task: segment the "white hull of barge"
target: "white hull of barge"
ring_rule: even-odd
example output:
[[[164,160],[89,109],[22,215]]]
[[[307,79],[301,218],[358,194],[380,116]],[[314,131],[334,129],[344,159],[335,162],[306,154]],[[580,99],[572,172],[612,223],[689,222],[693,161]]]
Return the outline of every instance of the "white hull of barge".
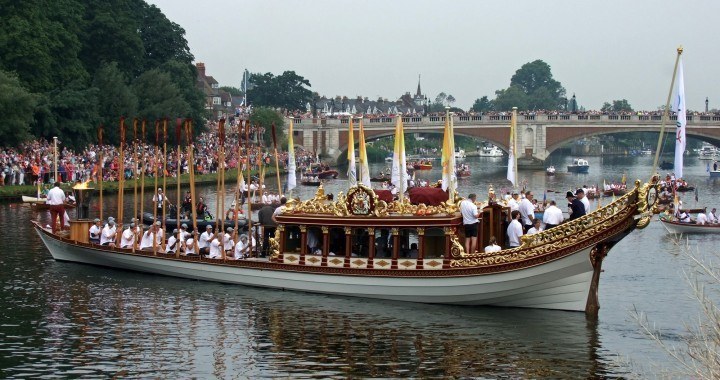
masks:
[[[106,251],[61,240],[43,231],[37,231],[55,260],[72,262],[207,281],[347,296],[426,303],[465,305],[485,305],[581,311],[585,310],[593,274],[589,247],[556,260],[536,266],[518,270],[499,273],[453,277],[449,275],[420,277],[414,276],[372,276],[333,274],[287,269],[276,269],[268,267],[246,267],[213,263],[180,260],[169,257],[156,257],[120,252]]]

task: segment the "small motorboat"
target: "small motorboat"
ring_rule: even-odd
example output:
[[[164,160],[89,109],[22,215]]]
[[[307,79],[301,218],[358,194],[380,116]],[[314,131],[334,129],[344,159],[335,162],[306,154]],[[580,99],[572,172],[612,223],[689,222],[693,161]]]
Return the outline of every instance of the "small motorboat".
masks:
[[[720,224],[706,224],[686,223],[682,223],[665,217],[661,217],[660,220],[662,224],[666,229],[670,233],[677,234],[700,233],[706,234],[711,233],[720,233]]]
[[[178,224],[177,218],[166,216],[170,214],[166,214],[164,224],[169,232],[180,227],[183,223],[188,226],[188,231],[193,231],[193,222],[189,219],[181,219]],[[204,219],[197,219],[197,226],[199,231],[205,231],[207,225],[211,225],[214,229],[217,221],[213,219],[208,220]],[[156,220],[153,214],[145,211],[142,216],[143,224],[150,225]],[[228,227],[234,226],[235,221],[230,219],[224,219],[224,225]],[[245,227],[247,223],[247,219],[240,218],[237,224],[241,227]],[[162,221],[161,215],[156,219]]]
[[[663,161],[659,166],[660,169],[665,170],[669,170],[674,169],[674,164],[673,162]]]
[[[314,187],[320,186],[321,182],[321,181],[306,180],[299,182],[304,186],[316,186]]]
[[[25,203],[45,203],[47,199],[43,197],[38,197],[24,196],[23,194],[22,199],[22,201]]]
[[[43,210],[47,210],[51,207],[45,202],[31,202],[30,204],[33,209],[39,211]],[[76,208],[76,203],[65,203],[64,205],[65,209],[72,209]]]
[[[467,168],[460,168],[456,170],[456,177],[459,178],[467,178],[471,176],[471,171]]]
[[[678,186],[676,190],[678,192],[684,192],[693,191],[695,190],[695,186],[689,185],[680,185],[682,186]]]
[[[588,161],[583,159],[577,158],[578,159],[574,159],[572,164],[567,166],[568,172],[575,173],[584,173],[584,174],[589,172],[589,165]]]
[[[503,151],[494,145],[490,145],[492,146],[483,146],[478,154],[481,157],[502,157],[503,155]]]
[[[556,171],[555,167],[551,165],[552,166],[547,167],[546,170],[546,175],[550,176],[554,176]]]
[[[419,162],[413,163],[413,168],[416,170],[431,170],[433,166],[431,162],[429,161],[421,161],[423,162]]]

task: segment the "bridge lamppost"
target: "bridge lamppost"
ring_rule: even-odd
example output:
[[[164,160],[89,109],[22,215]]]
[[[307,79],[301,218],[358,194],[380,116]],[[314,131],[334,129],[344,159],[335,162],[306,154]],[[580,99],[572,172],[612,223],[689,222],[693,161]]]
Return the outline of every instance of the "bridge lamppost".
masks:
[[[705,102],[705,112],[707,113],[709,110],[709,102],[708,97],[706,97]]]
[[[564,111],[567,111],[568,109],[568,98],[566,97],[561,98],[562,102],[563,100],[564,107]]]
[[[335,99],[333,97],[330,102],[330,113],[332,117],[334,114]]]
[[[576,113],[577,111],[576,95],[574,93],[571,101],[572,113]]]

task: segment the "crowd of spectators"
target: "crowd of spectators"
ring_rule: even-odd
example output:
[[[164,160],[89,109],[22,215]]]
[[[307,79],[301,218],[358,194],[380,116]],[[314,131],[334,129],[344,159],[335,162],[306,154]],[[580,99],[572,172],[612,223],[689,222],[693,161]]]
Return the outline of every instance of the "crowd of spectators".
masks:
[[[54,144],[41,138],[12,147],[0,148],[0,185],[28,185],[40,183],[50,183],[54,181],[55,164]],[[120,160],[119,147],[108,145],[89,145],[81,151],[76,151],[64,146],[60,143],[58,147],[57,166],[58,180],[64,182],[98,180],[99,169],[102,164],[103,181],[115,181],[119,179]],[[147,143],[129,142],[124,151],[124,175],[126,179],[138,178],[143,174],[147,177],[161,176],[176,177],[179,165],[181,173],[189,173],[189,168],[187,147],[182,146],[179,153],[175,146],[168,145],[166,159],[167,165],[163,165],[163,147]],[[262,148],[262,135],[265,129],[252,127],[248,137],[251,144],[246,144],[246,135],[238,136],[236,125],[232,123],[227,127],[224,154],[226,171],[235,170],[240,166],[242,170],[252,169],[256,170],[262,165],[274,165],[274,154],[270,149]],[[196,137],[194,153],[195,169],[196,174],[216,173],[219,169],[220,155],[220,144],[216,123],[210,122],[206,131]],[[298,168],[305,168],[316,159],[315,153],[297,149],[296,154],[296,163]],[[278,154],[281,167],[287,167],[287,151]],[[134,171],[133,162],[138,162]]]

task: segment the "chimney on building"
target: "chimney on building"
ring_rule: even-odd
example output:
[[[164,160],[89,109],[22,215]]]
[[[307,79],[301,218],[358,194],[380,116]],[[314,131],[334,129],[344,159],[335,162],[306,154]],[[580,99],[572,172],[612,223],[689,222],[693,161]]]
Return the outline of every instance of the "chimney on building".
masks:
[[[202,62],[198,62],[196,65],[197,70],[199,74],[201,77],[205,77],[205,64]]]

